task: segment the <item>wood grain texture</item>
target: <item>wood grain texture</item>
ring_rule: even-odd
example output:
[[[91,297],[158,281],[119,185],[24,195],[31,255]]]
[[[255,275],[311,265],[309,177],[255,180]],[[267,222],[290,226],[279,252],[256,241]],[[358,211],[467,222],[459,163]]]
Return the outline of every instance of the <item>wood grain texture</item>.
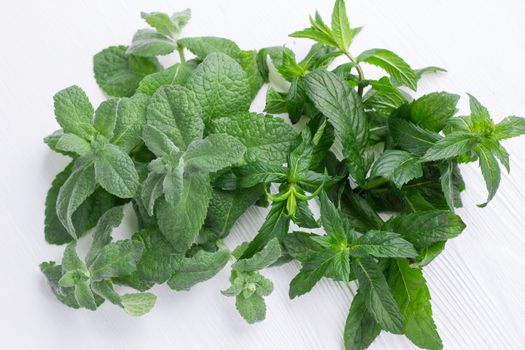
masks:
[[[188,292],[174,293],[164,287],[155,287],[159,305],[144,318],[132,318],[109,304],[96,313],[69,309],[58,303],[50,293],[37,266],[42,260],[60,259],[62,248],[47,245],[43,238],[43,205],[46,192],[54,176],[66,163],[65,159],[50,152],[40,140],[58,127],[53,118],[52,96],[56,91],[76,83],[86,90],[95,105],[104,99],[95,83],[91,68],[93,54],[110,45],[128,43],[135,30],[144,26],[139,11],[173,11],[191,7],[195,15],[184,34],[188,36],[208,35],[223,36],[233,39],[244,49],[286,44],[302,56],[310,45],[309,41],[287,38],[288,34],[307,25],[307,18],[316,8],[328,18],[333,1],[321,0],[124,1],[80,0],[47,1],[21,0],[0,3],[3,17],[0,23],[0,145],[3,149],[2,176],[0,183],[0,216],[3,226],[0,248],[0,275],[3,281],[0,291],[1,326],[0,349],[17,349],[341,349],[342,329],[352,295],[347,287],[324,280],[309,294],[291,301],[287,297],[288,283],[298,270],[295,264],[264,271],[275,283],[275,291],[268,299],[268,315],[265,322],[249,326],[237,315],[232,298],[224,298],[218,291],[228,286],[228,269]],[[525,139],[508,141],[506,145],[511,155],[511,175],[503,177],[499,193],[486,209],[474,206],[485,199],[485,188],[476,165],[461,167],[468,185],[461,214],[468,226],[463,235],[447,244],[447,250],[424,272],[430,287],[435,318],[446,349],[524,349],[525,343]],[[373,47],[392,48],[415,67],[438,64],[450,72],[425,78],[420,85],[418,96],[430,91],[470,92],[488,107],[497,121],[511,114],[525,115],[525,21],[525,3],[521,0],[480,1],[350,0],[350,18],[354,25],[367,25],[355,42],[354,53]],[[262,222],[266,210],[253,207],[238,223],[227,243],[230,247],[253,236]],[[371,349],[410,349],[415,348],[402,337],[382,334]],[[262,110],[264,95],[260,94],[252,110]],[[122,235],[134,226],[129,221],[119,231]],[[461,102],[461,112],[468,112],[464,97]],[[174,58],[166,57],[163,63],[173,62]]]

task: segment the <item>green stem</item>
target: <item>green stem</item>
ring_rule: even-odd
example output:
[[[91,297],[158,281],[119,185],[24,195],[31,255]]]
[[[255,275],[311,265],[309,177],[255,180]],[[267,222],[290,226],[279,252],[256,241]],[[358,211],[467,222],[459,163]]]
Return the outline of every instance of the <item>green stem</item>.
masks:
[[[373,179],[362,186],[360,186],[360,189],[363,190],[370,190],[379,187],[388,182],[388,180],[384,178],[380,177]]]
[[[184,48],[182,46],[178,46],[177,50],[180,58],[180,63],[184,64],[185,62],[186,64],[186,59],[184,53]]]
[[[358,93],[361,97],[363,95],[364,87],[361,83],[365,80],[364,72],[363,71],[361,67],[355,58],[348,52],[343,52],[346,57],[353,63],[354,63],[358,74],[359,82],[358,89]]]

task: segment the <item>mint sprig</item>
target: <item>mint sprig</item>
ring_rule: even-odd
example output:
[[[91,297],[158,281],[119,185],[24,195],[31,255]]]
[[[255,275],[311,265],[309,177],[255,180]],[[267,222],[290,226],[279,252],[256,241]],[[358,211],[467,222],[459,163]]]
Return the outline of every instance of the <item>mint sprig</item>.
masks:
[[[344,0],[336,0],[329,25],[316,13],[310,20],[310,27],[290,35],[316,41],[302,60],[291,49],[280,46],[245,51],[229,39],[210,36],[181,38],[181,31],[190,19],[189,9],[170,16],[161,12],[141,13],[150,28],[137,31],[129,46],[112,46],[94,55],[95,80],[109,97],[95,109],[82,89],[76,85],[58,92],[54,98],[56,119],[61,128],[43,140],[54,151],[71,158],[70,164],[54,179],[45,202],[45,239],[51,244],[66,245],[61,263],[46,262],[39,265],[56,298],[69,307],[95,310],[106,300],[134,316],[144,315],[155,305],[156,297],[147,291],[156,284],[166,284],[174,291],[186,290],[213,277],[231,262],[229,285],[221,293],[235,298],[235,307],[248,323],[263,321],[268,311],[264,299],[275,289],[263,269],[294,261],[301,265],[298,273],[291,281],[288,294],[292,299],[308,293],[325,277],[348,285],[356,289],[342,335],[345,349],[366,349],[382,331],[404,335],[418,347],[429,349],[444,348],[432,315],[431,296],[421,269],[443,252],[447,241],[460,235],[467,226],[454,210],[462,206],[461,194],[466,186],[460,172],[463,163],[478,162],[487,187],[487,205],[497,192],[501,179],[501,166],[510,171],[509,154],[501,143],[525,133],[525,119],[514,115],[495,123],[486,107],[470,94],[470,115],[456,117],[459,95],[438,91],[413,99],[406,89],[416,90],[424,74],[446,71],[436,66],[413,70],[396,52],[376,47],[354,55],[352,43],[361,28],[350,26]],[[230,251],[223,242],[241,216],[253,205],[268,207],[264,223],[251,239]],[[111,232],[121,224],[126,207],[132,207],[140,229],[115,242]],[[250,108],[263,84],[267,83],[265,114]],[[76,253],[77,239],[89,233],[94,238],[85,257]],[[180,62],[164,69],[156,57],[178,52]],[[380,67],[386,74],[376,79],[366,78],[366,63]],[[309,206],[320,201],[320,215],[315,215]],[[345,56],[347,61],[333,68],[333,60]],[[121,294],[121,284],[137,291]]]

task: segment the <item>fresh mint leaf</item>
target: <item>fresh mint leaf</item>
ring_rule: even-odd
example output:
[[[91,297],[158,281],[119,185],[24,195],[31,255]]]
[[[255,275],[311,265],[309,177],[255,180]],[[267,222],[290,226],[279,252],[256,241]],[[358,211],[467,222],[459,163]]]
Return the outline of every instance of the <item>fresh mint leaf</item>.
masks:
[[[302,267],[298,275],[296,275],[290,284],[289,295],[290,299],[303,295],[311,290],[320,279],[325,276],[331,265],[337,256],[338,255],[330,252],[322,251],[324,252],[317,253],[313,255],[303,263]]]
[[[150,293],[135,293],[125,294],[121,296],[121,301],[122,305],[126,312],[132,316],[141,316],[147,313],[154,307],[156,300],[156,296]]]
[[[97,307],[97,303],[95,299],[95,295],[91,289],[89,281],[79,281],[74,288],[74,295],[77,302],[79,306],[94,311]]]
[[[331,25],[333,33],[333,39],[337,42],[338,46],[342,51],[346,51],[350,46],[354,33],[350,27],[346,11],[346,6],[344,0],[336,0],[333,11]]]
[[[443,129],[446,123],[457,111],[457,107],[456,107],[460,97],[459,95],[451,94],[444,92],[435,92],[421,97],[413,101],[411,105],[411,121],[420,126],[431,131],[438,132]]]
[[[406,259],[394,259],[392,262],[388,271],[389,279],[388,281],[393,293],[395,299],[403,315],[406,336],[416,345],[421,348],[427,349],[438,350],[443,348],[442,342],[437,332],[435,323],[432,317],[432,310],[430,302],[430,294],[421,270],[419,269],[411,268]]]
[[[501,140],[516,137],[525,134],[525,118],[514,116],[509,116],[504,119],[495,126],[495,134],[498,140]]]
[[[173,250],[169,243],[157,228],[149,228],[138,231],[133,235],[133,239],[143,243],[144,247],[143,253],[137,265],[137,275],[143,280],[160,284],[164,283],[170,278],[174,271],[182,256],[173,252]]]
[[[226,191],[214,188],[208,209],[204,229],[209,232],[213,232],[213,237],[220,238],[225,237],[230,231],[239,217],[263,194],[262,186],[255,186],[247,189],[240,189],[232,191]]]
[[[230,57],[222,53],[214,52],[209,54],[199,66],[194,71],[187,82],[186,87],[192,91],[195,101],[201,106],[204,117],[204,121],[208,122],[216,118],[231,114],[237,112],[244,112],[248,111],[251,101],[251,88],[247,77],[240,64]]]
[[[76,227],[74,226],[72,217],[75,212],[88,197],[92,195],[96,188],[95,171],[93,164],[89,162],[87,164],[83,164],[76,168],[60,188],[58,193],[56,205],[57,217],[70,235],[75,239],[77,239]]]
[[[73,308],[78,309],[80,306],[77,301],[74,294],[74,288],[65,288],[60,286],[58,282],[61,278],[63,274],[61,265],[56,265],[55,262],[45,262],[40,264],[40,269],[45,276],[50,287],[53,293],[59,301],[68,306]]]
[[[193,257],[182,259],[180,265],[176,267],[174,272],[168,282],[169,287],[175,290],[187,290],[196,284],[207,280],[216,275],[227,263],[230,257],[230,253],[226,250],[222,250],[212,253],[200,250]]]
[[[178,40],[178,44],[182,47],[187,49],[200,59],[203,60],[210,54],[219,52],[227,55],[235,60],[240,61],[242,55],[241,50],[234,42],[228,39],[216,37],[197,37],[193,38],[185,38]]]
[[[480,141],[480,139],[478,135],[471,133],[455,132],[445,136],[428,149],[421,159],[423,161],[433,161],[453,158],[465,153],[473,150]]]
[[[250,258],[238,260],[237,262],[232,265],[232,268],[240,272],[244,272],[257,271],[262,269],[270,265],[276,261],[280,257],[282,253],[280,245],[278,240],[275,238],[270,240],[266,246],[260,251],[256,253],[252,256]]]
[[[165,35],[153,30],[147,29],[141,29],[136,32],[132,39],[132,44],[126,49],[126,54],[148,58],[156,56],[161,56],[169,54],[177,49],[177,41],[169,36]]]
[[[347,161],[348,169],[351,174],[358,183],[363,183],[365,176],[365,168],[362,156],[362,150],[368,142],[368,135],[367,120],[361,100],[352,88],[343,80],[334,74],[329,72],[312,72],[306,78],[306,93],[319,111],[325,115],[333,126],[343,146],[343,153]]]
[[[411,243],[402,238],[399,234],[392,232],[375,230],[371,230],[358,238],[350,245],[350,255],[360,256],[366,254],[381,258],[398,257],[412,258],[417,256],[418,254]]]
[[[266,316],[266,305],[264,301],[263,297],[256,294],[253,294],[247,297],[240,295],[236,297],[236,307],[241,315],[247,322],[251,324],[260,321],[264,320]]]
[[[196,173],[184,179],[183,190],[179,203],[174,207],[162,200],[158,202],[157,211],[157,219],[161,231],[177,253],[184,253],[190,246],[198,234],[205,220],[208,206],[211,196],[211,188],[207,174],[200,174]]]
[[[121,198],[130,198],[134,196],[138,189],[139,185],[139,178],[133,162],[130,157],[117,147],[111,144],[108,144],[96,154],[94,161],[95,177],[98,183],[107,191]]]
[[[371,49],[360,54],[357,58],[357,62],[365,62],[379,67],[383,69],[394,79],[402,85],[406,86],[415,91],[417,88],[417,82],[415,73],[409,65],[401,58],[397,54],[385,49]]]
[[[268,113],[279,114],[285,113],[288,111],[287,102],[287,95],[283,93],[278,92],[274,89],[272,87],[268,87],[266,98],[266,102],[265,106],[264,111]]]
[[[410,122],[400,118],[392,116],[388,121],[388,127],[392,138],[396,145],[404,150],[419,156],[424,155],[435,143],[441,139],[440,135],[422,128]]]
[[[65,133],[61,136],[57,142],[55,146],[57,149],[66,153],[74,153],[80,156],[87,155],[91,150],[90,143],[86,141],[82,138],[74,134]]]
[[[144,205],[149,216],[154,216],[154,206],[157,199],[163,195],[163,183],[165,178],[165,174],[158,174],[151,172],[148,176],[142,185],[141,194],[141,198]]]
[[[159,62],[154,58],[139,57],[125,53],[129,49],[125,46],[113,46],[103,50],[94,56],[93,63],[96,82],[107,95],[117,97],[129,97],[133,95],[137,89],[141,80],[148,75],[159,72],[162,68]]]
[[[241,160],[247,148],[234,137],[224,134],[213,134],[201,140],[197,140],[191,143],[183,157],[187,171],[192,172],[212,173],[233,165]]]
[[[123,240],[105,245],[98,253],[91,264],[89,266],[90,276],[93,281],[99,281],[110,278],[128,275],[136,270],[137,264],[144,250],[144,246],[141,242],[133,240]]]
[[[176,207],[180,201],[183,192],[184,180],[184,171],[183,164],[179,162],[179,165],[172,169],[168,170],[165,176],[162,184],[163,188],[163,192],[166,200],[171,206]]]
[[[408,102],[406,96],[397,88],[393,85],[387,77],[384,77],[377,81],[369,81],[372,88],[364,97],[364,104],[367,109],[373,109],[382,114],[388,116],[397,109]]]
[[[496,158],[486,147],[482,145],[478,145],[475,150],[478,155],[479,159],[479,165],[481,169],[482,174],[485,181],[488,192],[488,196],[487,201],[478,206],[482,207],[486,206],[492,199],[496,193],[500,183],[501,173],[499,165]]]
[[[376,161],[372,167],[370,176],[381,176],[391,181],[399,188],[400,188],[411,180],[423,176],[423,170],[418,158],[405,151],[397,150],[386,150]]]
[[[445,197],[450,210],[454,211],[454,208],[458,208],[462,206],[461,200],[460,193],[464,186],[459,170],[456,164],[452,161],[445,161],[440,167],[441,175],[440,180],[442,191]]]
[[[357,258],[353,261],[352,268],[358,279],[359,287],[363,292],[365,301],[366,308],[372,315],[381,328],[391,333],[398,334],[403,334],[404,330],[404,326],[403,317],[384,276],[378,264],[371,258]]]
[[[181,150],[185,150],[191,142],[202,138],[204,130],[204,125],[201,116],[201,111],[197,102],[194,98],[191,91],[181,86],[174,85],[172,86],[164,86],[158,89],[151,99],[147,109],[147,125],[151,125],[166,134],[173,143]]]
[[[295,140],[297,135],[293,130],[291,126],[287,124],[280,118],[270,115],[251,113],[248,112],[244,113],[238,113],[224,117],[218,118],[214,120],[211,127],[214,133],[222,133],[230,135],[238,139],[246,147],[245,160],[248,162],[260,161],[282,165],[286,161],[287,155],[291,146]]]
[[[351,304],[348,316],[346,320],[344,331],[344,341],[345,349],[350,350],[363,350],[367,348],[380,333],[381,329],[370,313],[366,308],[365,297],[361,289],[360,288],[354,297]]]
[[[93,237],[93,241],[85,260],[87,264],[91,264],[102,248],[111,242],[112,239],[111,234],[112,230],[120,225],[123,219],[124,214],[123,211],[123,206],[117,206],[106,211],[100,218],[94,230]]]
[[[431,210],[399,215],[392,218],[385,223],[383,230],[391,231],[399,234],[405,239],[413,244],[417,249],[428,247],[437,242],[443,241],[458,236],[464,230],[465,225],[459,216],[448,211],[442,210]]]
[[[149,150],[153,152],[157,157],[162,157],[171,155],[179,152],[179,148],[175,144],[165,133],[155,127],[151,125],[145,125],[143,131],[143,139]]]
[[[160,33],[169,36],[177,36],[185,25],[186,25],[191,18],[191,12],[189,8],[185,10],[180,12],[174,13],[171,17],[164,13],[160,12],[154,12],[150,13],[142,12],[141,16],[149,25],[155,29]]]
[[[185,85],[194,68],[188,64],[180,64],[178,63],[162,71],[148,75],[141,80],[137,88],[137,92],[143,93],[147,95],[152,96],[161,86],[170,85]]]
[[[69,133],[74,134],[82,138],[89,140],[94,136],[95,132],[93,125],[93,116],[94,110],[85,92],[79,86],[71,86],[55,94],[54,99],[54,106],[56,119],[66,134]]]
[[[277,238],[282,242],[288,231],[290,222],[290,218],[287,213],[285,201],[280,202],[274,202],[263,224],[254,238],[249,244],[239,259],[245,259],[250,257],[260,250],[273,238]]]

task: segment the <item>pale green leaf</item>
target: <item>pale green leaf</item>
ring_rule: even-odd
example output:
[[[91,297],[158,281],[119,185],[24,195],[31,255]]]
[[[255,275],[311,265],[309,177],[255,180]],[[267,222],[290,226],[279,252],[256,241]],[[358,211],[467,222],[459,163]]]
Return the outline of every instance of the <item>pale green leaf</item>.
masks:
[[[95,176],[98,183],[107,191],[121,198],[132,198],[138,190],[139,184],[139,178],[133,162],[130,157],[116,146],[108,144],[97,153],[94,161],[95,167]]]
[[[140,259],[144,249],[144,245],[140,242],[135,240],[123,240],[105,245],[98,253],[93,261],[89,266],[92,281],[98,281],[110,278],[129,275],[136,270],[137,263]]]
[[[79,87],[75,85],[60,91],[54,95],[54,104],[55,116],[57,121],[63,129],[65,133],[71,133],[87,140],[90,140],[95,135],[95,129],[93,126],[93,116],[94,110],[85,92]]]
[[[212,173],[233,165],[239,162],[242,158],[247,148],[238,140],[234,137],[226,134],[212,134],[201,140],[196,140],[189,145],[186,152],[183,157],[186,171],[191,172]]]
[[[356,59],[360,62],[365,62],[379,67],[383,69],[397,82],[410,88],[415,91],[417,88],[417,82],[415,73],[409,65],[401,58],[397,54],[385,49],[371,49],[360,54]]]

